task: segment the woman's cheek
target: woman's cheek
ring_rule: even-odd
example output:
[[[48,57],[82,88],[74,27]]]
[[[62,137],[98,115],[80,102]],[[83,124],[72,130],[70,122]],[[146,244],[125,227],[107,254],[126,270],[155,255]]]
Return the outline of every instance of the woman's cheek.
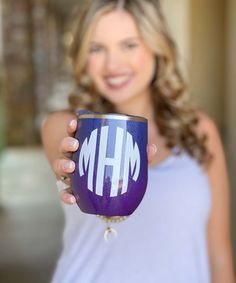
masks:
[[[86,67],[87,73],[88,75],[92,77],[99,75],[99,73],[100,73],[102,69],[102,65],[100,61],[99,59],[99,61],[92,58],[88,60],[87,65],[87,69]]]

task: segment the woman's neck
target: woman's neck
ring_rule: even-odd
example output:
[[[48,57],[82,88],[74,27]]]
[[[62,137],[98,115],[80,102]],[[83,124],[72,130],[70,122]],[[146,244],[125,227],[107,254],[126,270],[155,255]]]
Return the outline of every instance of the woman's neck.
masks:
[[[154,122],[154,112],[151,100],[151,98],[150,94],[146,94],[148,95],[140,95],[122,104],[116,105],[115,106],[115,110],[120,113],[125,114],[144,117],[151,123],[152,122]]]

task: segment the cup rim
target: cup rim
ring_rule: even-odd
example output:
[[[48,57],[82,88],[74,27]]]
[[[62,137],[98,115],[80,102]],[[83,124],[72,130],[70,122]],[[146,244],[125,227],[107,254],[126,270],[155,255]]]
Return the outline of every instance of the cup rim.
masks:
[[[148,120],[146,118],[139,116],[130,115],[126,114],[110,113],[105,114],[97,113],[87,113],[83,114],[78,114],[77,116],[78,120],[81,119],[88,119],[92,118],[101,119],[121,120],[132,121],[142,122],[147,123]]]

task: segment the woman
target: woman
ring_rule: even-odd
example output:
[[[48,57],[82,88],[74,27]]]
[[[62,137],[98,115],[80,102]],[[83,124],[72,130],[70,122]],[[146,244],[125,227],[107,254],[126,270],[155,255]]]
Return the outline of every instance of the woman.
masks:
[[[100,238],[105,227],[99,218],[82,213],[75,204],[75,199],[69,188],[59,193],[64,204],[65,216],[64,247],[53,278],[53,283],[91,283],[122,282],[203,283],[207,282],[220,283],[234,283],[230,235],[229,198],[228,179],[224,155],[218,132],[213,122],[205,113],[190,107],[187,101],[185,84],[177,65],[175,45],[168,34],[158,1],[150,0],[115,1],[111,0],[91,0],[86,2],[80,11],[75,25],[74,38],[71,48],[71,55],[74,65],[75,78],[78,85],[79,95],[70,96],[71,110],[54,113],[49,116],[42,128],[42,140],[50,163],[58,179],[65,179],[75,168],[75,164],[68,158],[70,153],[76,151],[80,145],[73,137],[76,127],[75,111],[80,108],[101,112],[115,112],[147,117],[149,123],[148,150],[150,163],[148,187],[144,198],[137,210],[128,219],[116,225],[119,235],[114,241],[106,243]],[[158,145],[158,154],[154,154]]]

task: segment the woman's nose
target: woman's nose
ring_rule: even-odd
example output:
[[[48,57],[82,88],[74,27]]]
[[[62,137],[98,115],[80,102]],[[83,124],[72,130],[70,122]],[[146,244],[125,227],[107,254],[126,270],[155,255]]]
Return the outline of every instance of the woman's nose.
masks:
[[[119,70],[124,64],[124,57],[118,52],[108,52],[106,58],[105,66],[107,70],[107,71],[112,72]]]

